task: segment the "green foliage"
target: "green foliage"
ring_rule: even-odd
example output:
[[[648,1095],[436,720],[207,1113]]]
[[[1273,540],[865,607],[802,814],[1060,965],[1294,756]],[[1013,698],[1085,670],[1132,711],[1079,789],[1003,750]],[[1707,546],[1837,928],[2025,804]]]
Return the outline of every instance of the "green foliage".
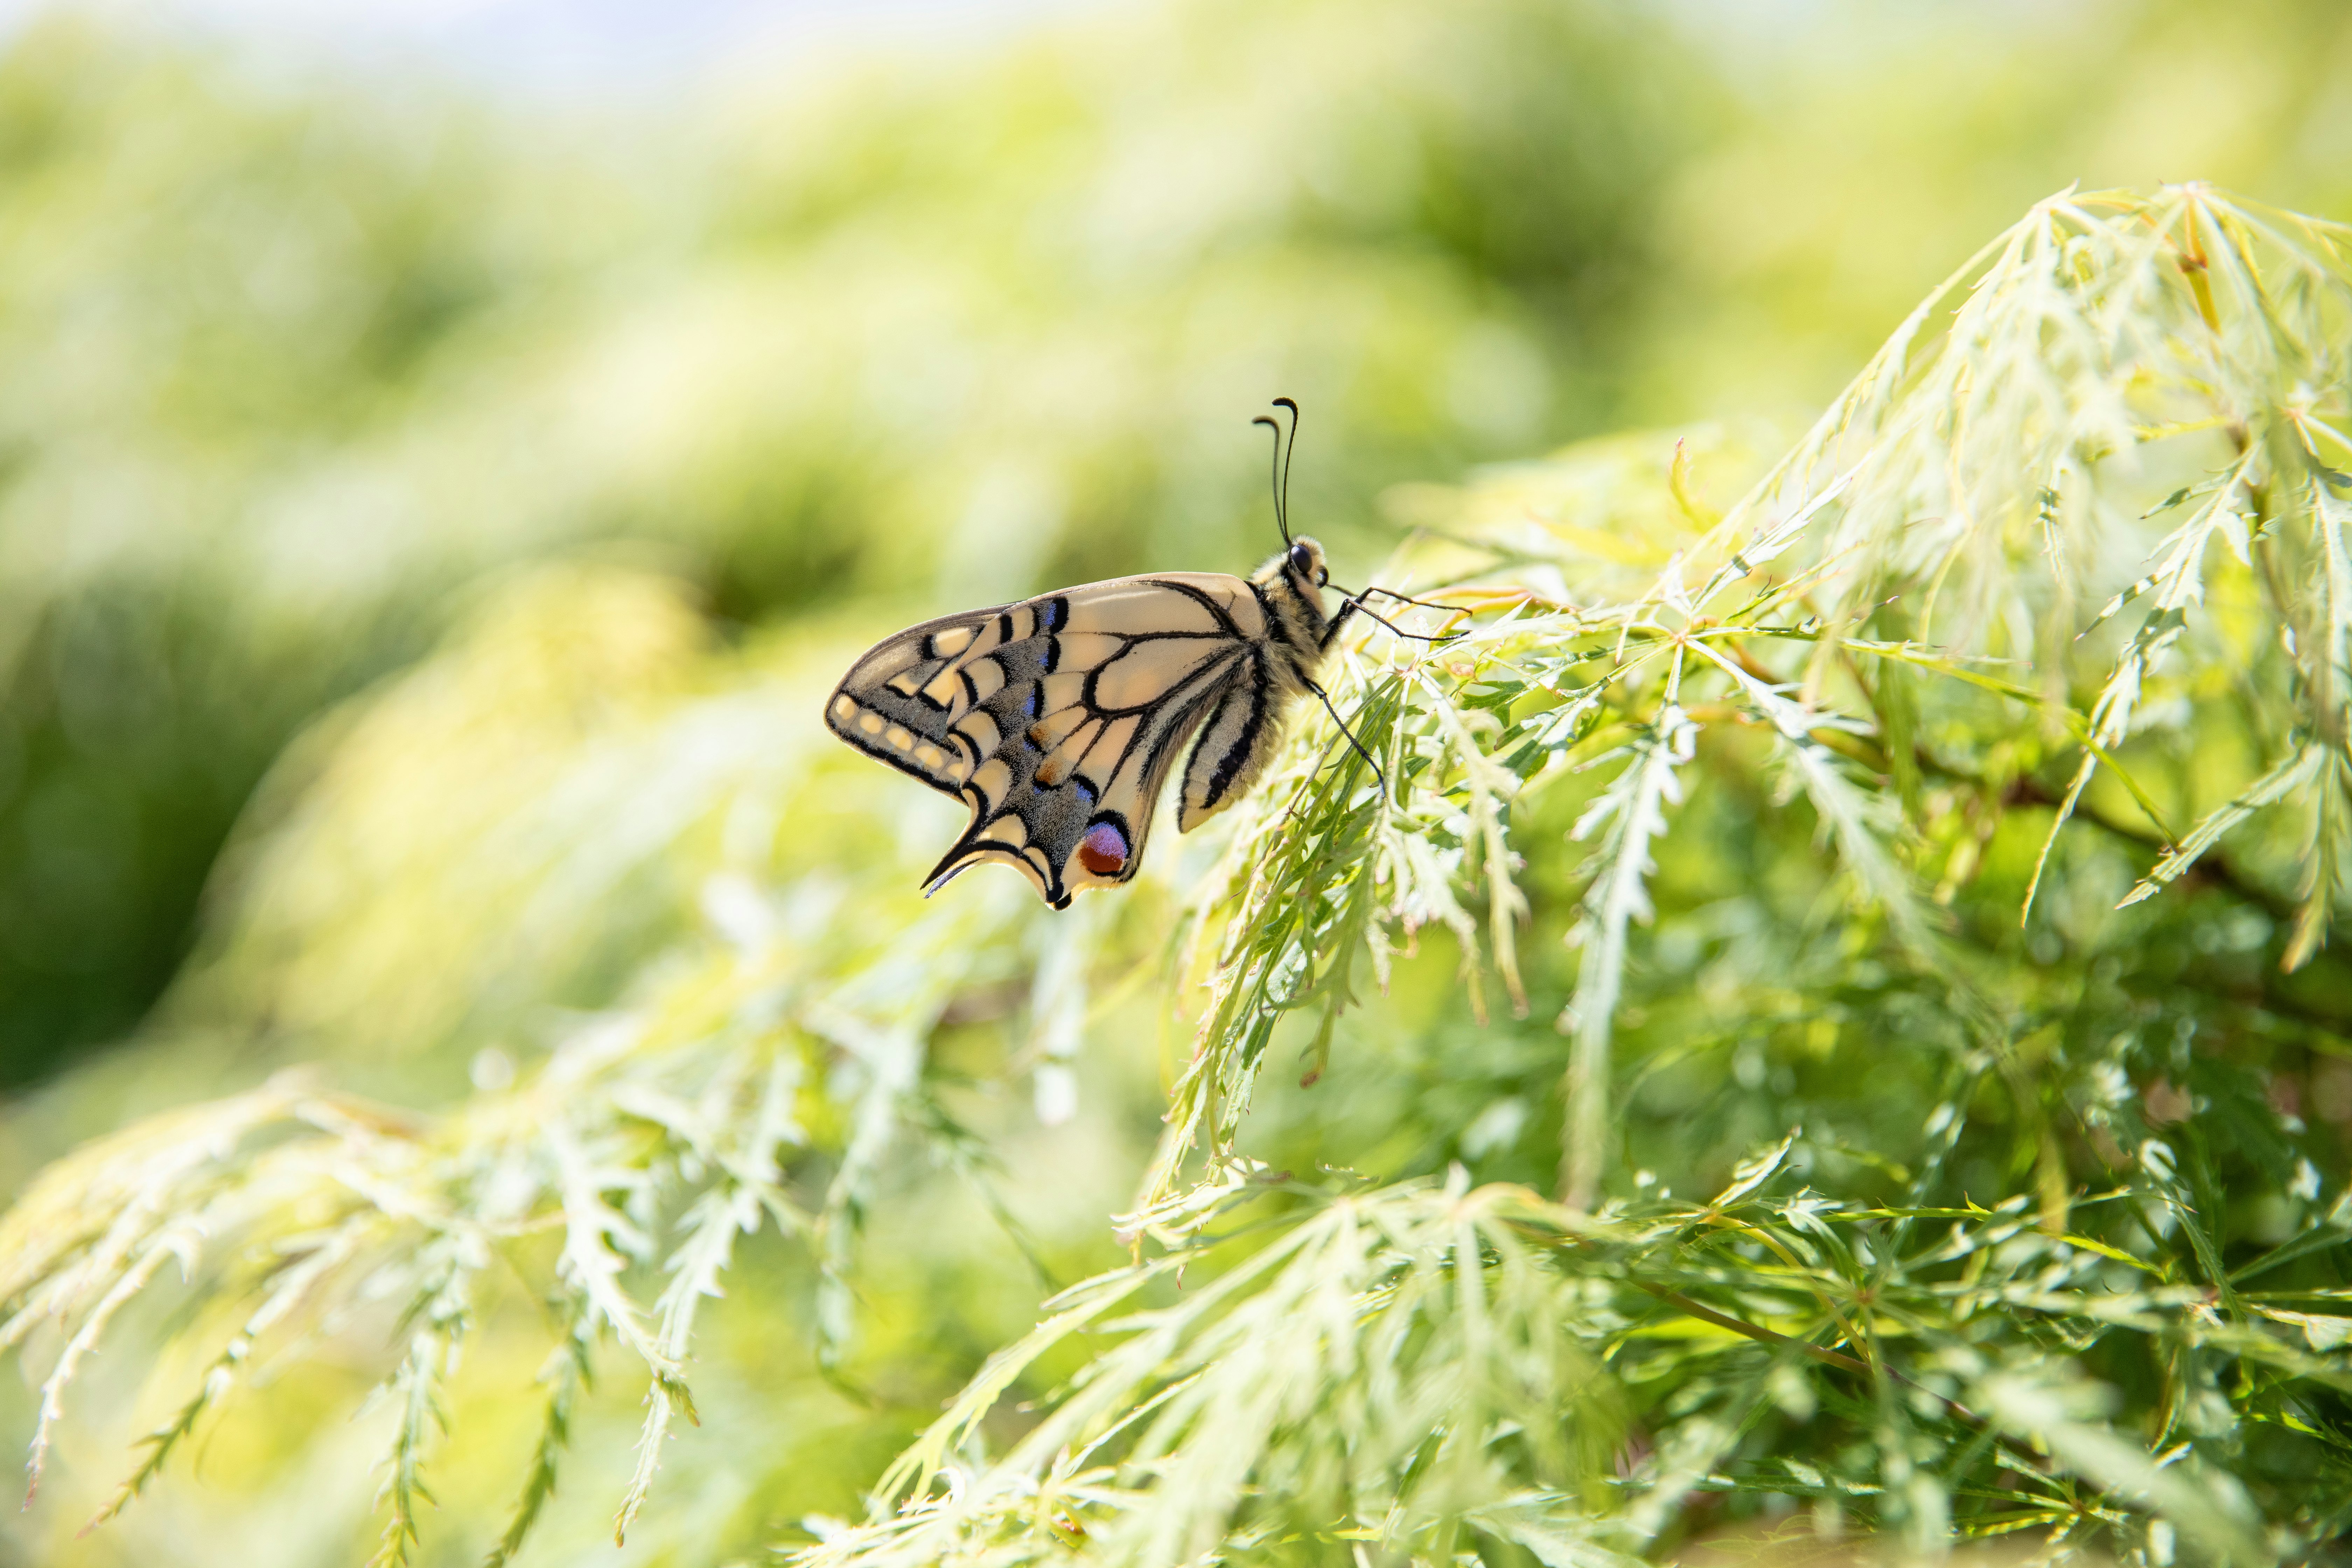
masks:
[[[877,784],[815,721],[845,647],[786,637],[713,653],[673,588],[613,569],[520,581],[440,655],[318,738],[242,861],[237,920],[195,984],[331,1038],[466,1037],[452,1018],[403,1012],[404,977],[514,942],[457,993],[495,1010],[500,973],[580,996],[542,1052],[485,1050],[446,1113],[403,1116],[299,1077],[131,1128],[54,1166],[0,1226],[0,1343],[47,1342],[32,1436],[37,1479],[97,1351],[179,1273],[194,1358],[110,1516],[269,1366],[376,1344],[383,1562],[423,1561],[447,1451],[515,1394],[462,1384],[458,1351],[495,1334],[540,1414],[506,1426],[485,1551],[523,1562],[570,1512],[591,1377],[637,1394],[629,1467],[600,1499],[617,1535],[658,1517],[675,1440],[762,1359],[790,1352],[877,1412],[915,1408],[949,1379],[907,1375],[882,1281],[911,1261],[984,1276],[916,1173],[930,1163],[1062,1290],[892,1466],[858,1472],[868,1517],[763,1518],[689,1554],[798,1543],[801,1563],[1631,1561],[1726,1524],[1884,1531],[1920,1552],[1987,1536],[2147,1563],[2308,1559],[2352,1524],[2346,969],[2325,942],[2343,889],[2352,234],[2188,186],[2046,199],[1927,300],[1802,442],[1766,469],[1728,433],[1615,438],[1391,500],[1413,533],[1379,579],[1435,604],[1349,631],[1329,682],[1378,774],[1314,711],[1205,852],[1165,859],[1136,891],[1055,917],[1009,877],[912,895],[950,813]],[[1118,1261],[1034,1234],[1002,1184],[1038,1180],[971,1090],[1026,1070],[1058,1121],[1081,1033],[1142,1038],[1141,994],[1198,1001]],[[737,1347],[712,1328],[723,1288],[772,1268],[805,1301]],[[916,1333],[1024,1312],[898,1288]],[[1094,1226],[1116,1199],[1101,1167],[1048,1177]]]
[[[1234,411],[1263,402],[1268,379],[1309,400],[1328,461],[1301,502],[1350,519],[1388,482],[1521,449],[1601,418],[1622,347],[1588,322],[1631,322],[1625,256],[1683,133],[1659,42],[1588,6],[1486,0],[1452,13],[1316,0],[1269,27],[1262,7],[1192,6],[923,68],[866,66],[719,99],[650,136],[636,125],[517,125],[408,77],[256,90],[229,50],[169,45],[64,17],[35,26],[0,58],[0,155],[11,198],[0,232],[0,335],[20,390],[0,403],[0,553],[8,584],[0,658],[0,1085],[37,1079],[66,1048],[127,1034],[185,956],[195,896],[247,793],[304,721],[429,647],[484,569],[607,541],[649,542],[729,619],[748,624],[833,603],[846,588],[929,605],[934,587],[1003,598],[1063,582],[1257,553],[1257,469],[1228,437]],[[1149,69],[1164,84],[1150,97],[1102,89]]]
[[[2350,974],[2328,939],[2344,878],[2347,264],[2340,229],[2195,188],[2048,199],[1935,291],[1798,446],[1747,426],[1593,440],[1446,489],[1410,481],[1628,422],[1820,405],[1950,260],[2062,179],[2147,183],[2189,169],[2340,215],[2342,16],[2312,0],[1917,13],[1701,8],[1695,30],[1594,5],[1205,4],[1071,21],[967,57],[753,76],[655,124],[484,115],[441,89],[253,72],[226,50],[55,18],[14,35],[0,66],[0,333],[14,369],[0,421],[0,1081],[19,1082],[169,993],[134,1038],[0,1110],[0,1338],[25,1374],[0,1400],[40,1489],[0,1524],[0,1561],[316,1563],[1139,1560],[1558,1563],[1682,1556],[1721,1531],[1986,1538],[2137,1563],[2326,1558],[2346,1518]],[[1143,883],[1055,917],[992,874],[912,896],[957,814],[826,741],[816,704],[856,647],[941,605],[1145,566],[1245,569],[1269,539],[1247,413],[1279,390],[1308,405],[1299,505],[1350,583],[1407,531],[1377,581],[1441,603],[1349,638],[1333,685],[1385,786],[1313,709],[1259,794],[1211,833],[1160,840]]]
[[[1374,550],[1361,518],[1382,487],[1607,428],[1737,409],[1811,411],[1944,264],[2033,196],[2072,176],[2144,184],[2191,170],[2321,212],[2341,211],[2351,159],[2334,109],[2343,18],[2321,0],[2254,0],[2229,16],[2179,0],[2023,13],[1826,6],[1796,18],[1715,5],[1687,31],[1612,6],[1487,0],[1450,7],[1202,0],[1066,25],[960,59],[760,69],[643,116],[490,111],[425,74],[249,59],[220,40],[53,14],[11,34],[0,68],[0,340],[16,374],[0,413],[0,1084],[18,1089],[138,1024],[202,932],[197,894],[243,804],[288,740],[325,709],[428,649],[483,571],[607,540],[649,541],[733,623],[812,611],[854,589],[932,608],[948,591],[1006,594],[1138,567],[1246,562],[1261,546],[1255,470],[1229,438],[1234,413],[1283,389],[1307,398],[1323,452],[1300,500],[1349,557]],[[5,1160],[12,1184],[55,1144]]]
[[[1364,841],[1383,822],[1468,858],[1499,906],[1549,879],[1487,849],[1499,798],[1576,795],[1577,906],[1559,1209],[1511,1187],[1455,1188],[1454,1216],[1498,1205],[1549,1241],[1549,1321],[1569,1327],[1643,1429],[1618,1505],[1596,1504],[1523,1453],[1525,1413],[1458,1399],[1448,1416],[1358,1418],[1345,1373],[1390,1333],[1386,1277],[1346,1270],[1358,1308],[1340,1323],[1302,1307],[1318,1265],[1258,1290],[1312,1344],[1305,1406],[1253,1422],[1269,1374],[1243,1369],[1221,1403],[1191,1392],[1204,1366],[1164,1324],[1218,1321],[1224,1280],[1096,1359],[1029,1438],[936,1500],[923,1491],[974,1411],[953,1414],[883,1491],[921,1505],[824,1543],[812,1563],[993,1559],[1003,1552],[1180,1562],[1213,1541],[1244,1556],[1352,1531],[1415,1560],[1449,1558],[1462,1527],[1562,1562],[1576,1552],[1653,1550],[1708,1495],[1812,1500],[1817,1523],[1859,1515],[1915,1542],[2033,1530],[2053,1545],[2243,1562],[2302,1551],[2346,1527],[2342,1298],[2340,1150],[2292,1114],[2317,1052],[2342,1049],[2339,1016],[2296,981],[2337,902],[2342,746],[2339,655],[2330,648],[2352,266],[2342,230],[2186,189],[2051,199],[1927,300],[1811,435],[1719,520],[1693,494],[1694,449],[1602,447],[1412,506],[1430,536],[1404,563],[1491,604],[1497,558],[1522,603],[1366,689],[1360,717],[1405,784],[1402,807],[1305,742],[1234,839],[1244,866],[1211,1006],[1171,1121],[1180,1144],[1218,1098],[1211,1165],[1246,1189],[1229,1143],[1281,1012],[1338,1002],[1370,919],[1410,925],[1425,895]],[[1206,1268],[1232,1245],[1164,1160],[1134,1226]],[[1404,1430],[1492,1468],[1423,1515],[1415,1465],[1383,1457],[1375,1435]],[[1298,1247],[1422,1201],[1412,1184],[1330,1194],[1284,1225]],[[1393,1268],[1483,1266],[1499,1293],[1522,1262],[1514,1247],[1398,1237]],[[1789,1132],[1705,1205],[1672,1202],[1652,1171],[1723,1171],[1757,1139],[1758,1104]],[[1318,1444],[1345,1431],[1370,1499],[1308,1485]],[[2160,908],[2148,897],[2226,840],[2231,860],[2212,892]],[[1262,1483],[1247,1502],[1193,1478],[1238,1450]],[[2251,946],[2277,963],[2221,981],[2187,954]],[[2031,910],[2054,843],[2068,858],[2069,907]],[[1541,1434],[1573,1436],[1576,1403],[1552,1396]],[[2243,737],[2242,768],[2217,768],[2216,733]],[[1731,865],[1675,866],[1685,836]],[[1610,1144],[1619,1126],[1642,1163],[1628,1183]],[[1110,1294],[1139,1289],[1159,1262],[1098,1282]],[[1688,1082],[1711,1064],[1752,1095]]]

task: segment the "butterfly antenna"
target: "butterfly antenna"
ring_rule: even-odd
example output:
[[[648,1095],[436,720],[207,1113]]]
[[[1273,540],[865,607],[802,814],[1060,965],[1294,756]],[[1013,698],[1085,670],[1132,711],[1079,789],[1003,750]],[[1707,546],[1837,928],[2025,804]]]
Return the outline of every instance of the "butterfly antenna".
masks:
[[[1278,486],[1279,510],[1286,542],[1289,538],[1287,521],[1287,491],[1291,461],[1295,452],[1299,416],[1298,405],[1292,398],[1282,396],[1274,400],[1274,405],[1288,409],[1291,416],[1289,437],[1283,453]]]
[[[1287,524],[1283,482],[1286,466],[1283,460],[1283,433],[1280,425],[1272,417],[1261,416],[1252,419],[1253,426],[1265,426],[1274,433],[1274,446],[1270,479],[1278,527],[1286,546],[1292,542]]]

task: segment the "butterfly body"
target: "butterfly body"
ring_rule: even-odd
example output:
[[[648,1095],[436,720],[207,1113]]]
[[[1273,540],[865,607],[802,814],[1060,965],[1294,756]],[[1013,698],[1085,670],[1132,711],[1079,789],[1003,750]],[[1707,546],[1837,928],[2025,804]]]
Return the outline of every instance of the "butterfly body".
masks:
[[[826,723],[845,742],[969,805],[971,823],[926,879],[929,889],[987,858],[1020,868],[1052,906],[1065,909],[1077,889],[1123,885],[1138,869],[1160,795],[1185,745],[1177,826],[1187,832],[1245,795],[1271,759],[1289,705],[1311,689],[1333,627],[1321,595],[1328,577],[1318,544],[1300,538],[1246,579],[1220,574],[1174,573],[1115,579],[929,621],[879,642],[855,664],[825,705]]]

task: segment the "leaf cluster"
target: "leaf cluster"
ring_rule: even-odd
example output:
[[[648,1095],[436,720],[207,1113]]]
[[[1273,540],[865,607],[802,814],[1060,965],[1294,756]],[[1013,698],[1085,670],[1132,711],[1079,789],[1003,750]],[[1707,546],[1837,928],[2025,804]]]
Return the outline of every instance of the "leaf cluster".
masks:
[[[2149,1563],[2311,1558],[2349,1525],[2346,1186],[2352,986],[2324,942],[2344,890],[2352,250],[2342,229],[2189,187],[2050,197],[1936,290],[1793,450],[1761,471],[1730,434],[1612,440],[1393,501],[1414,532],[1380,578],[1429,604],[1349,634],[1328,674],[1356,744],[1312,712],[1181,895],[1167,974],[1195,1010],[1160,1145],[1119,1226],[1133,1260],[1061,1294],[877,1485],[864,1522],[815,1521],[804,1562],[1612,1561],[1661,1552],[1726,1521],[1889,1531],[1923,1551],[1990,1535]],[[822,683],[755,655],[717,684],[600,716],[551,817],[521,811],[535,886],[581,888],[562,825],[641,798],[636,854],[703,868],[701,929],[673,910],[668,944],[546,1052],[434,1121],[407,1121],[296,1079],[131,1131],[56,1168],[0,1231],[0,1336],[53,1335],[34,1459],[100,1338],[176,1263],[232,1326],[124,1494],[145,1485],[274,1334],[377,1329],[391,1339],[383,1562],[414,1554],[451,1370],[495,1263],[549,1298],[547,1393],[499,1562],[544,1511],[582,1387],[622,1364],[646,1397],[616,1531],[638,1513],[682,1417],[700,1316],[754,1233],[782,1235],[817,1280],[810,1351],[835,1371],[860,1312],[856,1240],[914,1156],[987,1187],[989,1153],[940,1090],[957,1020],[1025,1011],[1033,1065],[1062,1071],[1097,1016],[1082,982],[1121,965],[1148,984],[1152,937],[1105,921],[1058,925],[984,882],[929,905],[832,870],[839,845],[898,864],[886,807],[806,751]],[[764,713],[785,762],[761,773],[735,726]],[[1295,1047],[1311,1089],[1264,1078]],[[342,788],[362,824],[397,795]],[[471,867],[459,829],[441,875]]]

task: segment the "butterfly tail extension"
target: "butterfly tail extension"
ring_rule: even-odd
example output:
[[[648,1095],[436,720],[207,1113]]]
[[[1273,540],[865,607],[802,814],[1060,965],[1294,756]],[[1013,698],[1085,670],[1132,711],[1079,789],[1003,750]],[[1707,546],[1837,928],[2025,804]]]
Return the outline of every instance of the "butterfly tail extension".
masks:
[[[949,857],[932,869],[922,884],[922,896],[928,900],[964,872],[976,865],[982,857],[966,854],[960,848],[950,851]]]
[[[921,888],[926,900],[961,875],[989,859],[1000,859],[1024,872],[1049,905],[1057,910],[1067,909],[1073,898],[1070,890],[1043,878],[1030,859],[999,847],[961,840],[925,878]]]

